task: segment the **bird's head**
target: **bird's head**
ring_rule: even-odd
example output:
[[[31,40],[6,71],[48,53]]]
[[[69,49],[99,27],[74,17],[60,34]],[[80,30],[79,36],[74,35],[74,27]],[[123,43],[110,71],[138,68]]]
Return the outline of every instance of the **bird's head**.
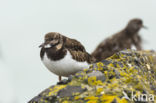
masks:
[[[51,33],[47,33],[44,38],[44,43],[42,43],[39,47],[47,49],[51,48],[55,48],[54,47],[59,50],[60,49],[62,48],[64,40],[63,41],[63,37],[60,33],[54,32],[49,32]]]
[[[143,28],[147,29],[148,28],[143,25],[143,21],[141,19],[137,18],[134,19],[130,20],[126,28],[126,30],[128,30],[130,32],[134,33],[138,32],[141,28]]]

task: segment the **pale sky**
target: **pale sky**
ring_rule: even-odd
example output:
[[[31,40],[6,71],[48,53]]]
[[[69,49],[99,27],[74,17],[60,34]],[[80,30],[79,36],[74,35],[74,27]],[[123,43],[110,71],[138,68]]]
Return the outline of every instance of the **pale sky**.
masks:
[[[80,41],[86,48],[89,53],[93,51],[98,43],[99,43],[105,38],[121,30],[126,25],[129,20],[135,17],[142,18],[144,22],[144,24],[150,29],[146,30],[141,30],[140,33],[143,37],[144,41],[143,45],[144,49],[156,49],[156,43],[155,39],[156,29],[156,0],[0,0],[0,49],[3,55],[2,59],[3,63],[13,75],[13,82],[15,93],[18,99],[19,103],[25,103],[43,90],[51,85],[55,84],[58,80],[57,76],[48,71],[41,61],[39,56],[40,50],[38,47],[43,41],[44,34],[48,32],[59,32],[69,37],[74,38]],[[0,69],[5,69],[1,66],[0,64]]]

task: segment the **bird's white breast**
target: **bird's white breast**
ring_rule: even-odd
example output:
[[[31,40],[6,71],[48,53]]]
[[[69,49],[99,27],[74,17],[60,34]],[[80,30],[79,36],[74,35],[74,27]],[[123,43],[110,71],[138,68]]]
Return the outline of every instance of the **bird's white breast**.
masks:
[[[62,76],[68,76],[73,74],[77,72],[86,68],[89,68],[89,64],[86,62],[80,62],[73,59],[72,60],[72,56],[68,50],[67,53],[65,57],[59,60],[54,61],[49,59],[47,56],[47,54],[45,53],[42,61],[44,64],[49,70],[57,75]]]

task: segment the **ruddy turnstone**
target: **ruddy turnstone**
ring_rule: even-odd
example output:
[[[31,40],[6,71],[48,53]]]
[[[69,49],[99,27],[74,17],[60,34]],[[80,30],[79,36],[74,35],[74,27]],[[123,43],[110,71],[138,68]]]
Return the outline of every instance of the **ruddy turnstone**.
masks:
[[[119,32],[113,35],[112,37],[108,38],[101,42],[93,52],[91,55],[95,57],[98,60],[96,61],[100,61],[107,58],[108,57],[112,56],[115,53],[120,51],[124,49],[131,49],[133,45],[135,46],[137,50],[141,50],[142,49],[141,45],[142,41],[142,39],[138,33],[141,28],[147,28],[143,25],[143,21],[141,19],[137,18],[130,20],[125,28]]]
[[[78,41],[74,39],[69,38],[64,36],[59,33],[55,32],[51,32],[46,34],[44,39],[44,43],[39,46],[40,47],[41,47],[40,55],[41,59],[44,64],[50,71],[59,76],[59,81],[61,80],[61,76],[63,76],[67,77],[70,75],[72,75],[79,71],[89,67],[90,64],[96,61],[94,57],[93,57],[87,52],[82,44]]]

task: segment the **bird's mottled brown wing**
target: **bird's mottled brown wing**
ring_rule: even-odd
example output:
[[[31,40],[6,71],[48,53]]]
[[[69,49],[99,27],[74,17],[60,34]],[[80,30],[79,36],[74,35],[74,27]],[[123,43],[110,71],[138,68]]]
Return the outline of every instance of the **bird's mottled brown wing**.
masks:
[[[73,59],[74,59],[81,62],[85,62],[85,61],[89,63],[93,63],[96,62],[96,59],[93,57],[88,53],[86,51],[83,45],[78,41],[74,39],[66,38],[65,44],[65,48],[67,48],[71,54]]]
[[[69,49],[68,49],[72,56],[72,58],[80,62],[85,62],[85,61],[90,64],[91,63],[95,63],[96,61],[96,59],[89,54],[90,53],[80,51],[76,51]]]
[[[114,47],[113,40],[112,42],[111,38],[106,38],[108,39],[103,40],[92,53],[91,55],[97,59],[97,61],[99,61],[103,60],[112,55],[112,50],[113,52],[112,47],[113,45]]]
[[[66,38],[65,45],[65,46],[67,49],[71,49],[75,51],[80,51],[85,52],[86,51],[83,45],[78,41],[74,39]]]

